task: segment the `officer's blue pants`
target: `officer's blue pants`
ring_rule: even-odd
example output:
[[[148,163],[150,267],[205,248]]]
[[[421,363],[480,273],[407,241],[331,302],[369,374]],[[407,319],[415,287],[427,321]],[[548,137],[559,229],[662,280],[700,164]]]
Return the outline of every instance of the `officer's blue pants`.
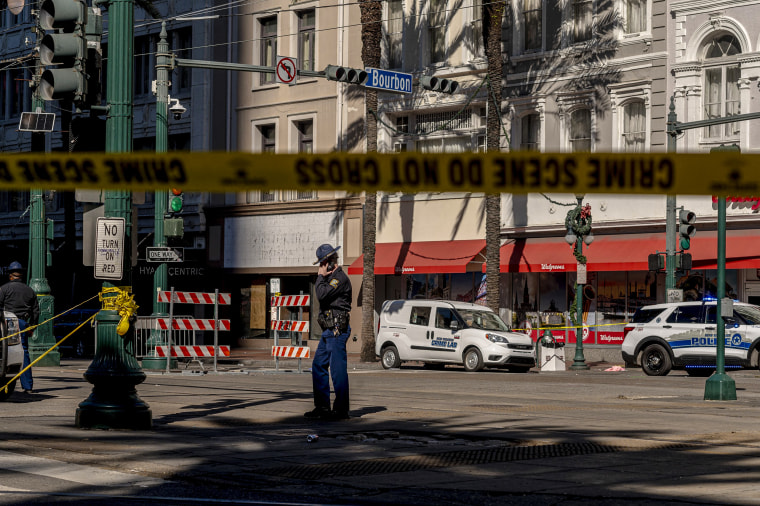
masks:
[[[340,413],[347,413],[349,409],[349,386],[347,368],[347,359],[346,344],[351,332],[350,326],[346,332],[335,336],[332,330],[323,331],[322,336],[314,356],[312,364],[312,371],[314,402],[316,407],[330,409],[330,388],[329,379],[331,376],[335,393],[335,400],[333,406],[333,410]]]
[[[22,369],[27,367],[30,363],[30,359],[28,341],[29,332],[23,332],[21,335],[21,340],[23,352],[23,360]],[[25,390],[33,390],[33,383],[32,370],[30,368],[20,376],[21,387]],[[27,328],[27,322],[19,317],[18,322],[20,332]]]

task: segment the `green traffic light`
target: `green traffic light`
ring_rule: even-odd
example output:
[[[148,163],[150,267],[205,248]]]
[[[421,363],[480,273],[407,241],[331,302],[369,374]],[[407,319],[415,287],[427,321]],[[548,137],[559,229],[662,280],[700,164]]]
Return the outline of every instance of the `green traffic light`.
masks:
[[[183,204],[183,200],[181,196],[174,196],[176,197],[172,197],[170,203],[170,207],[173,212],[179,212],[182,210]]]
[[[690,239],[683,237],[681,237],[680,240],[680,245],[682,250],[688,250],[690,247]]]

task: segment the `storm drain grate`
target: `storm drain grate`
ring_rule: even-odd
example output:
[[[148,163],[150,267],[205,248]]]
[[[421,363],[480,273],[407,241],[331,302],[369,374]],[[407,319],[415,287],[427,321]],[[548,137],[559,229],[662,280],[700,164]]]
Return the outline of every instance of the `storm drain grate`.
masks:
[[[535,459],[585,455],[625,451],[629,448],[619,446],[595,444],[596,443],[567,443],[532,446],[518,446],[444,452],[439,453],[332,463],[292,466],[258,470],[263,474],[311,480],[342,476],[348,477],[353,476],[395,473],[429,469]],[[689,446],[680,443],[657,445],[660,449]]]

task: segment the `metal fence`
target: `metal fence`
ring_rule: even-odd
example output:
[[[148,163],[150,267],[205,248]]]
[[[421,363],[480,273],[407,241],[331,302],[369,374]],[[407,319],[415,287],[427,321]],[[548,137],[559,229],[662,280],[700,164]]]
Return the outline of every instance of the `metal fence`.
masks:
[[[143,358],[147,356],[156,356],[155,349],[155,345],[168,345],[169,335],[169,330],[163,330],[158,327],[157,316],[139,316],[135,325],[135,356],[138,358]],[[181,330],[173,329],[171,332],[171,343],[173,346],[196,345],[196,331],[192,330]],[[183,316],[175,315],[174,319],[187,318],[194,318],[191,316]]]

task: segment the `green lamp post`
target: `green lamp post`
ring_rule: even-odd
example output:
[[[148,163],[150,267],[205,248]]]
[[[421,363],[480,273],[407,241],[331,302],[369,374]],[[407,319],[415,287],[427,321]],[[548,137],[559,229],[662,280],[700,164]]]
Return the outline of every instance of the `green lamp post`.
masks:
[[[585,277],[586,258],[582,252],[583,244],[590,245],[593,241],[593,235],[590,230],[592,221],[590,209],[590,205],[582,206],[583,194],[576,195],[577,203],[576,207],[568,212],[565,222],[567,233],[565,240],[574,247],[573,253],[577,260],[577,272],[575,292],[575,299],[569,315],[574,319],[574,324],[576,328],[576,337],[574,361],[569,369],[576,370],[586,370],[590,368],[585,362],[583,346],[583,318],[582,314],[583,308],[583,286],[586,282]]]
[[[132,326],[121,336],[116,328],[121,322],[120,308],[112,299],[118,295],[104,292],[102,296],[103,306],[96,319],[97,331],[97,353],[84,376],[94,386],[91,395],[80,404],[76,412],[76,425],[81,428],[151,429],[152,415],[148,405],[137,396],[136,386],[144,381],[146,377],[134,355],[134,335]],[[108,112],[106,127],[106,152],[132,152],[133,67],[134,0],[112,0],[109,4],[109,56],[107,88]],[[131,191],[107,191],[105,198],[105,217],[124,218],[125,233],[123,263],[124,271],[122,282],[127,292],[131,290],[131,248],[132,232]],[[104,287],[110,287],[109,283],[104,283]]]

